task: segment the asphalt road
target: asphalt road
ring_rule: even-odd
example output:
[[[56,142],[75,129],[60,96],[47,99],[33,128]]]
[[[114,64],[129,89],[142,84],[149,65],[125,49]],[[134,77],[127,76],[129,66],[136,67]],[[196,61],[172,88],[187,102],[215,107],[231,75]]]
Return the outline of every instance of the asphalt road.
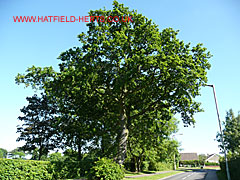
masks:
[[[207,175],[207,170],[197,169],[195,170],[194,170],[187,172],[182,173],[172,176],[173,177],[164,178],[164,180],[204,180],[206,175]]]

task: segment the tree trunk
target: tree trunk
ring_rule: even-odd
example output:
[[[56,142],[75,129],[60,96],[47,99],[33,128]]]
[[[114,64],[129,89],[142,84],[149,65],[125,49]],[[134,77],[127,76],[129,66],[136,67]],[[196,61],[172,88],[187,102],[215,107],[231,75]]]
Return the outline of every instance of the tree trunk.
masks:
[[[132,172],[136,172],[137,171],[136,158],[134,157],[132,157],[130,163],[131,161],[130,166],[130,171]]]
[[[81,161],[82,157],[81,149],[81,145],[79,141],[78,146],[78,161]]]
[[[119,145],[118,158],[118,162],[121,166],[123,164],[126,157],[127,149],[127,141],[129,133],[128,129],[127,128],[127,121],[126,110],[124,106],[124,102],[122,102],[120,106],[120,134]]]
[[[103,137],[104,138],[102,135],[101,144],[101,153],[104,154],[105,152],[105,146],[103,145],[105,145],[104,141]]]
[[[43,148],[41,146],[39,149],[39,153],[38,160],[41,160],[41,158],[43,154]]]
[[[141,158],[137,157],[137,172],[140,172],[140,168],[141,162],[140,164],[140,159]]]

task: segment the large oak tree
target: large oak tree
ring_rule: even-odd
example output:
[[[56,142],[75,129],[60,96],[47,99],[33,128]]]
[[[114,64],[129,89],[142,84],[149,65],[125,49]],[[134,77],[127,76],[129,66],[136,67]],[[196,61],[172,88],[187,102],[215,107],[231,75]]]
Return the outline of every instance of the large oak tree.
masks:
[[[193,116],[195,113],[200,111],[200,104],[193,99],[200,94],[200,87],[207,82],[207,71],[210,67],[208,60],[211,56],[201,44],[191,47],[189,43],[186,44],[177,38],[178,31],[168,28],[160,31],[156,24],[144,16],[114,1],[112,10],[101,10],[90,11],[89,16],[119,17],[126,16],[132,17],[133,22],[100,22],[95,21],[87,24],[88,31],[79,35],[80,46],[71,49],[61,54],[59,58],[62,62],[59,65],[60,69],[60,73],[52,72],[51,68],[40,69],[36,68],[28,69],[27,75],[18,75],[16,79],[18,83],[24,83],[33,85],[35,87],[39,85],[51,96],[56,98],[61,109],[70,114],[76,116],[86,124],[83,128],[92,129],[91,137],[92,141],[113,142],[109,144],[118,144],[118,163],[123,163],[126,156],[127,144],[130,129],[139,124],[148,127],[149,123],[145,117],[156,114],[164,120],[170,120],[172,114],[180,113],[183,121],[186,125],[190,125],[195,122]],[[84,140],[89,140],[85,137],[80,138]],[[155,132],[161,134],[161,130]],[[105,138],[106,133],[108,137]]]

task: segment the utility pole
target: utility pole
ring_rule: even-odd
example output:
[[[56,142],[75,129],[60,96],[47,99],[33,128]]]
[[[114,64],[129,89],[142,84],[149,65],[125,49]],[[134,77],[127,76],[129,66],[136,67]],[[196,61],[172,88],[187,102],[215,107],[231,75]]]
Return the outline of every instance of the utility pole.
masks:
[[[208,86],[213,88],[213,92],[215,101],[216,108],[218,119],[219,126],[221,138],[221,142],[223,147],[225,160],[226,164],[227,179],[230,180],[231,180],[230,175],[228,164],[226,150],[223,139],[223,135],[222,130],[221,122],[219,113],[217,100],[216,96],[215,89],[214,85],[206,85],[204,86]]]

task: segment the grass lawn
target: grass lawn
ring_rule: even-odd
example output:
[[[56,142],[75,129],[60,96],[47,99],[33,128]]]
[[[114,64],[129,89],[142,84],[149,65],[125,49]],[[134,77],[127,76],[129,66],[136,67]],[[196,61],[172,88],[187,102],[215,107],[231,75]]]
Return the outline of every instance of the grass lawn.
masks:
[[[173,172],[172,172],[161,174],[148,176],[135,178],[124,178],[124,180],[157,180],[161,178],[162,178],[176,174],[180,173],[182,172],[175,171]],[[140,174],[136,174],[134,175],[138,175]]]

